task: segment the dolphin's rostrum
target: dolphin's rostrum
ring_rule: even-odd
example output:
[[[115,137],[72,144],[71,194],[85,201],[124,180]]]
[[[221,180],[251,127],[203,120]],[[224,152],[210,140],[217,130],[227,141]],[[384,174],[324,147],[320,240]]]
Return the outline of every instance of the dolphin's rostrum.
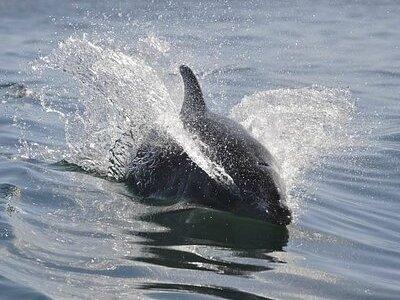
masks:
[[[146,139],[133,156],[126,179],[127,184],[132,188],[133,192],[145,197],[181,198],[196,202],[213,208],[232,211],[240,215],[256,218],[280,225],[288,225],[291,221],[291,213],[285,203],[285,190],[276,168],[276,163],[270,152],[254,138],[240,125],[229,119],[211,112],[207,109],[199,83],[193,72],[189,67],[182,65],[180,71],[184,85],[184,99],[180,114],[180,117],[185,129],[199,138],[207,147],[207,154],[209,158],[224,168],[225,172],[233,179],[235,189],[230,187],[212,178],[194,163],[178,144],[165,133],[158,130],[152,130]]]

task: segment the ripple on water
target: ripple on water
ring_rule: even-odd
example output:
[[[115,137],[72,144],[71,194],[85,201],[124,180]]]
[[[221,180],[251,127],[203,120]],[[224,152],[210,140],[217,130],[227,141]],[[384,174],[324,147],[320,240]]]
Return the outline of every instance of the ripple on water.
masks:
[[[12,228],[7,221],[7,216],[10,217],[15,213],[19,212],[18,211],[13,201],[18,201],[19,194],[20,192],[19,188],[13,185],[4,183],[0,185],[0,209],[2,213],[0,216],[0,242],[3,243],[3,241],[9,241],[14,238],[14,234]]]

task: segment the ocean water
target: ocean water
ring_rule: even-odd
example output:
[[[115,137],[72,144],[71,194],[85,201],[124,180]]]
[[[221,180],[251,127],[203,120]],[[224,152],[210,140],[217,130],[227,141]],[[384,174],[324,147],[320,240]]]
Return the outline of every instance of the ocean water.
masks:
[[[398,299],[400,294],[400,30],[400,5],[398,1],[133,1],[129,2],[67,1],[0,1],[0,299],[219,299]],[[207,157],[205,147],[184,131],[178,117],[183,91],[178,69],[180,64],[190,65],[199,77],[209,109],[237,120],[273,153],[278,162],[295,220],[286,229],[179,201],[138,198],[119,180],[126,170],[126,162],[148,130],[156,126],[164,128],[211,177],[229,184],[231,179],[221,167]],[[113,164],[111,149],[118,158]]]

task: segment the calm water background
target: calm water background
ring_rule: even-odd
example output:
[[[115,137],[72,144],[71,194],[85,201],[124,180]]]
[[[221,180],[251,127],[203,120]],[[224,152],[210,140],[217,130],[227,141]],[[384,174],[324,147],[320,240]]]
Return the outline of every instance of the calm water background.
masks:
[[[136,298],[203,299],[207,298],[250,299],[276,298],[397,299],[400,294],[400,184],[400,30],[400,5],[398,1],[273,1],[180,2],[99,3],[95,1],[69,3],[62,1],[0,1],[0,298],[10,299],[81,298]],[[291,185],[295,193],[290,204],[297,218],[287,230],[223,213],[166,201],[137,199],[121,184],[82,172],[72,165],[59,162],[63,159],[102,164],[102,156],[93,157],[88,149],[81,152],[67,144],[75,142],[59,113],[69,113],[85,95],[60,72],[38,71],[35,61],[56,51],[54,62],[89,48],[72,40],[72,54],[60,49],[58,43],[72,37],[96,43],[107,49],[117,49],[129,56],[140,57],[166,78],[168,90],[179,89],[179,78],[174,72],[181,61],[190,64],[200,76],[211,109],[224,113],[253,93],[278,89],[297,91],[285,101],[300,103],[297,110],[300,115],[310,105],[301,89],[318,85],[328,91],[336,89],[345,90],[345,98],[355,103],[356,131],[363,132],[362,148],[351,144],[343,151],[335,151],[335,139],[343,146],[342,128],[336,128],[335,136],[321,137],[330,147],[319,147],[318,160],[311,160]],[[295,131],[292,141],[308,143],[318,131],[304,132]],[[74,135],[93,136],[93,126],[74,127]],[[287,161],[298,163],[307,158],[293,148]],[[75,73],[92,56],[82,56],[86,60],[73,64]],[[300,119],[300,126],[308,128],[313,117]],[[150,44],[154,47],[137,49],[138,41]],[[282,153],[285,148],[284,142],[276,151]],[[99,141],[92,149],[104,147]]]

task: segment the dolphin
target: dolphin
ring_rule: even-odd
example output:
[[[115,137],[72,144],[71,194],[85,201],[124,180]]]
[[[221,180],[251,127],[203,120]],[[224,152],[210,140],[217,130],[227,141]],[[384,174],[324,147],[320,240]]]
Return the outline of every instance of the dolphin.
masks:
[[[207,108],[200,85],[194,73],[188,66],[182,65],[180,71],[184,85],[184,99],[180,114],[180,118],[185,129],[207,146],[207,154],[210,159],[222,167],[233,181],[233,185],[225,184],[211,177],[193,161],[176,141],[161,130],[152,130],[135,152],[130,161],[125,179],[126,183],[135,194],[143,197],[184,199],[216,209],[228,211],[244,216],[263,220],[278,225],[288,225],[292,219],[291,212],[286,204],[286,198],[284,185],[277,171],[277,163],[269,151],[246,131],[244,127],[230,119],[214,113]]]

